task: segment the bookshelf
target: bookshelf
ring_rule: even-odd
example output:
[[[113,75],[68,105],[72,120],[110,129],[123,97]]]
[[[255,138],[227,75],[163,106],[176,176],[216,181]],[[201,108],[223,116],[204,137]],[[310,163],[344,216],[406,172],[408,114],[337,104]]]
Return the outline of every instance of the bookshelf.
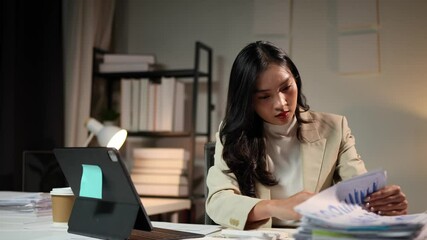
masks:
[[[113,96],[115,84],[120,84],[121,79],[127,78],[138,79],[147,78],[151,81],[158,81],[162,78],[173,77],[176,79],[186,79],[187,86],[192,86],[191,96],[186,96],[191,99],[191,115],[190,113],[188,128],[181,132],[159,131],[129,131],[128,135],[133,137],[156,138],[176,138],[177,140],[181,138],[188,138],[190,143],[188,147],[190,158],[188,169],[189,189],[189,198],[192,199],[199,197],[193,195],[194,166],[196,147],[196,137],[202,136],[206,138],[207,143],[211,138],[211,115],[214,108],[212,101],[212,48],[201,42],[196,41],[194,51],[194,64],[192,68],[184,69],[176,69],[158,70],[135,72],[122,72],[102,73],[98,71],[100,62],[103,54],[108,52],[94,47],[93,62],[93,79],[97,78],[105,81],[106,87],[107,109],[113,109]],[[207,92],[206,111],[206,129],[198,132],[196,128],[197,117],[198,93],[200,82],[203,81],[207,86]],[[207,64],[202,69],[201,63]],[[203,55],[207,59],[201,59]],[[187,79],[191,80],[190,83]]]

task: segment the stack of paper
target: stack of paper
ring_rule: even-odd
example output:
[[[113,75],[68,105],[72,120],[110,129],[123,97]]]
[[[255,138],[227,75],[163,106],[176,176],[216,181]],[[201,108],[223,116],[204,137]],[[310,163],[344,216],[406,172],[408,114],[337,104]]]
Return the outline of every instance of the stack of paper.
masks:
[[[374,171],[342,182],[317,194],[300,205],[296,206],[295,210],[303,216],[302,221],[297,233],[294,235],[295,239],[403,239],[413,239],[419,234],[423,227],[427,222],[427,213],[416,214],[397,216],[382,216],[369,212],[364,209],[362,205],[366,196],[386,185],[386,176],[384,171]]]
[[[0,191],[0,216],[8,216],[7,220],[14,219],[20,220],[43,216],[51,215],[51,199],[49,193],[34,193],[24,192],[4,191]]]

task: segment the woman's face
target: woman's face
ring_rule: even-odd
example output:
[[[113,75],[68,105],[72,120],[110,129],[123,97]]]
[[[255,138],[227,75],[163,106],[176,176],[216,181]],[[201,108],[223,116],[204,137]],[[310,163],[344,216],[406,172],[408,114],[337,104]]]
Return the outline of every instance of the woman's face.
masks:
[[[253,100],[256,113],[265,121],[271,124],[278,125],[283,125],[288,123],[293,119],[297,105],[297,101],[298,89],[294,77],[287,67],[285,67],[275,64],[270,64],[265,71],[261,73],[256,83],[256,89]]]

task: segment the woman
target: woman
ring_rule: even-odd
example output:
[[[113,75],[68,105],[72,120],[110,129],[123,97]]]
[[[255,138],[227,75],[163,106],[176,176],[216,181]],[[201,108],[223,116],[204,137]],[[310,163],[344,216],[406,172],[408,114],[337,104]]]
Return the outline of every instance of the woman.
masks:
[[[206,203],[206,212],[217,223],[224,226],[240,229],[249,229],[261,227],[284,226],[290,221],[297,220],[301,217],[293,208],[310,197],[315,193],[325,189],[338,182],[366,172],[366,168],[355,148],[355,142],[345,117],[332,114],[309,111],[306,99],[301,90],[301,78],[295,65],[282,50],[267,42],[258,41],[247,45],[236,57],[231,71],[225,117],[216,136],[215,165],[210,168],[207,179],[209,193]],[[366,200],[366,209],[382,215],[399,215],[407,213],[407,201],[399,186],[392,185],[384,188],[370,195]]]

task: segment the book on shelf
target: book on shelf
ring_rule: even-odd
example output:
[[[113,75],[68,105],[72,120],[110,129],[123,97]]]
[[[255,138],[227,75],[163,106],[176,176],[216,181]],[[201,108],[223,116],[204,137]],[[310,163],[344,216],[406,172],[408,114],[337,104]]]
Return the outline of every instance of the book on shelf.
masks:
[[[129,131],[148,131],[148,109],[149,105],[148,98],[148,91],[149,79],[121,79],[120,109],[120,122],[121,127]]]
[[[131,173],[138,174],[150,174],[169,175],[184,175],[188,172],[187,171],[186,169],[170,168],[143,168],[133,166]]]
[[[133,151],[133,158],[136,159],[146,158],[147,159],[183,159],[188,160],[190,156],[189,152],[186,149],[182,148],[134,148]]]
[[[107,53],[103,55],[103,62],[106,63],[136,63],[141,62],[151,64],[155,64],[156,60],[156,59],[154,55],[146,54],[129,54]]]
[[[158,114],[156,114],[157,118],[156,117],[157,122],[156,129],[158,131],[173,131],[173,121],[174,115],[173,117],[174,103],[175,83],[176,81],[174,77],[166,78],[168,77],[162,77],[159,91],[158,104],[158,109],[157,107]]]
[[[102,73],[109,73],[128,72],[141,72],[148,71],[151,69],[149,64],[141,62],[142,63],[100,63],[99,66],[99,72]]]
[[[158,89],[160,84],[149,82],[148,87],[148,101],[149,101],[148,105],[148,109],[147,118],[148,118],[147,123],[147,130],[150,131],[155,131],[156,127],[156,117],[157,111],[156,111],[158,103],[157,98],[158,100]]]
[[[189,190],[187,185],[167,184],[152,184],[134,183],[135,188],[138,194],[141,195],[162,196],[188,196]]]
[[[161,84],[160,83],[156,84],[153,84],[155,89],[155,93],[153,96],[154,99],[149,99],[152,100],[154,108],[153,111],[152,116],[151,114],[150,118],[153,118],[153,131],[160,131],[161,129],[161,118],[162,96],[162,88],[165,87]]]
[[[134,167],[145,168],[151,168],[157,169],[161,168],[172,169],[187,169],[188,161],[189,160],[183,159],[141,159],[135,158],[134,161]]]
[[[131,171],[131,178],[140,195],[176,196],[184,196],[188,195],[188,180],[187,172],[189,161],[189,152],[183,148],[163,148],[150,147],[144,148],[141,147],[133,149],[133,167]]]
[[[148,119],[149,99],[149,93],[148,93],[150,81],[146,78],[142,78],[144,79],[140,79],[139,94],[139,109],[138,130],[141,131],[148,131]]]
[[[120,126],[126,130],[130,130],[131,128],[131,110],[132,104],[131,106],[132,100],[131,102],[132,88],[132,81],[127,79],[121,79],[120,86],[120,90],[121,94],[120,95]]]
[[[188,180],[187,176],[178,174],[157,174],[153,173],[145,174],[147,173],[142,174],[140,173],[132,172],[131,174],[131,178],[134,183],[156,184],[169,184],[184,185],[188,185]]]
[[[133,131],[138,131],[139,127],[139,120],[140,114],[139,110],[140,94],[140,82],[142,82],[138,79],[132,79],[131,82],[132,89],[131,90],[131,125],[130,130]]]
[[[174,99],[173,106],[173,131],[180,132],[184,131],[185,110],[185,83],[177,80],[175,83]]]
[[[121,79],[120,112],[121,127],[133,132],[142,131],[160,131],[165,132],[180,131],[184,131],[185,105],[185,87],[183,82],[178,81],[173,78],[162,78],[161,83],[155,83],[146,78],[140,79]]]

